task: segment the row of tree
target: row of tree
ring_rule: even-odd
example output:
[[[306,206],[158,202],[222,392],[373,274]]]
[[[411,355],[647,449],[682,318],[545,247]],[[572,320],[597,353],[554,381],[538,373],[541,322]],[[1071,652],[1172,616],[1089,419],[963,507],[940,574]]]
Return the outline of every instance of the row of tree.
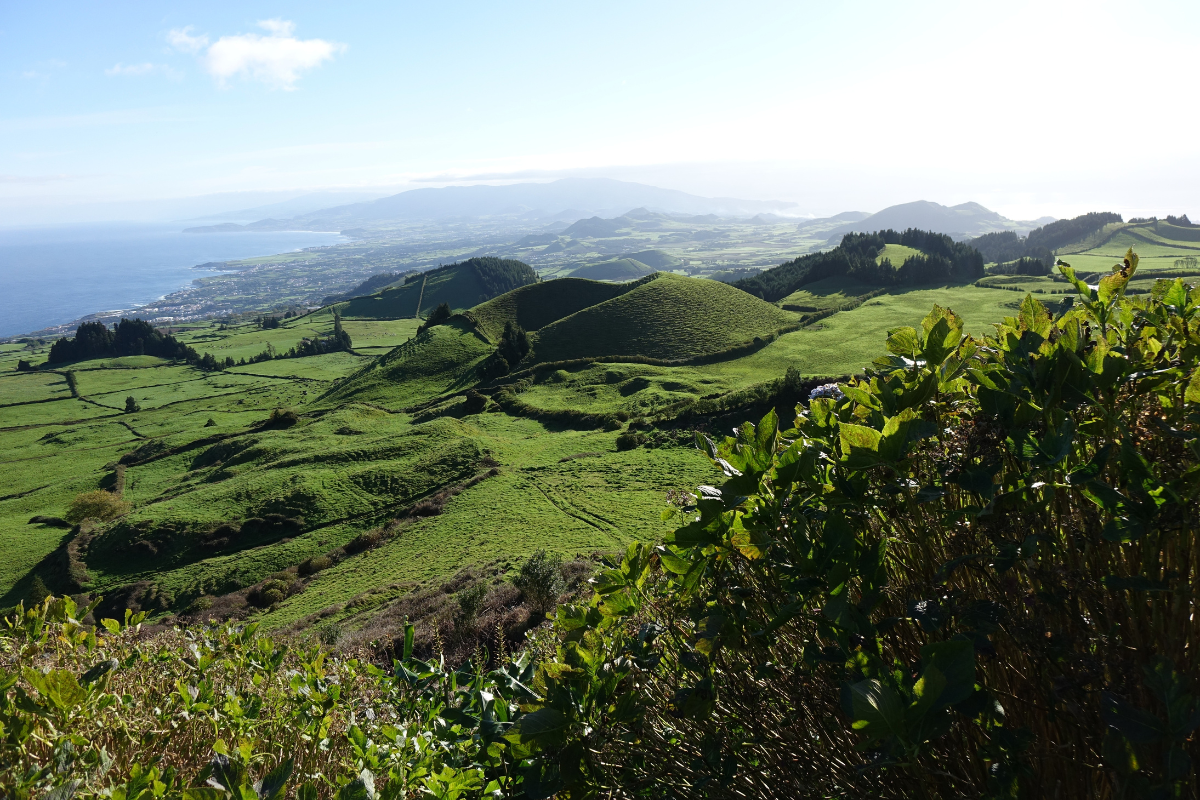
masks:
[[[805,285],[828,277],[848,276],[867,284],[881,287],[917,285],[955,280],[968,281],[983,276],[984,259],[977,250],[940,233],[911,229],[900,232],[889,229],[872,233],[849,233],[844,236],[839,246],[829,251],[805,255],[759,274],[733,283],[736,287],[770,302],[778,301]],[[889,259],[877,260],[880,254],[888,244],[900,245],[920,251],[920,255],[908,258],[901,265],[893,265]]]
[[[198,363],[202,358],[195,350],[179,341],[169,334],[162,333],[145,320],[123,318],[110,330],[103,322],[85,322],[78,327],[75,337],[58,339],[51,347],[48,357],[48,363],[61,363],[101,358],[141,355],[147,355]]]
[[[993,272],[1001,274],[1044,275],[1050,273],[1056,261],[1055,251],[1093,235],[1109,224],[1123,222],[1122,215],[1111,212],[1093,212],[1071,219],[1059,220],[1031,231],[1025,238],[1012,231],[1002,231],[985,234],[970,241],[970,246],[978,250],[987,262],[993,262],[999,266]]]
[[[287,351],[277,351],[269,343],[266,349],[249,360],[243,359],[236,361],[231,357],[220,359],[209,353],[199,354],[195,349],[156,329],[144,320],[122,318],[111,330],[101,322],[89,322],[81,324],[73,338],[64,337],[53,344],[48,356],[48,363],[53,364],[136,355],[147,355],[186,362],[204,371],[214,371],[279,358],[299,357],[352,350],[352,339],[343,327],[340,315],[334,314],[334,331],[327,337],[305,338]]]

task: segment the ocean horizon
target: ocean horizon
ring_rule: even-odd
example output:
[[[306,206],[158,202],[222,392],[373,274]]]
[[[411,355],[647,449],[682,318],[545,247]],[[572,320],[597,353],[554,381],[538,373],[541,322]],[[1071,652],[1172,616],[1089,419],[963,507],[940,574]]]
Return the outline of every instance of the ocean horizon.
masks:
[[[295,251],[349,241],[339,233],[306,231],[183,233],[184,224],[107,224],[0,228],[0,336],[9,337],[66,324],[90,314],[137,308],[188,286],[196,279],[219,273],[194,268],[198,265]]]

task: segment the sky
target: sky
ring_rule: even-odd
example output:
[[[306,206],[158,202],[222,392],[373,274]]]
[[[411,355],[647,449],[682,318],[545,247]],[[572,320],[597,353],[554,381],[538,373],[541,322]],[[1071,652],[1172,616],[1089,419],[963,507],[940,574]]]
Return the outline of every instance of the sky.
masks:
[[[442,3],[414,2],[19,2],[0,0],[0,225],[175,217],[258,205],[317,190],[396,191],[422,186],[597,176],[633,180],[705,195],[789,201],[797,214],[822,215],[924,199],[949,204],[974,200],[1018,220],[1110,209],[1131,215],[1181,213],[1200,219],[1200,56],[1195,45],[1200,2],[773,2]]]

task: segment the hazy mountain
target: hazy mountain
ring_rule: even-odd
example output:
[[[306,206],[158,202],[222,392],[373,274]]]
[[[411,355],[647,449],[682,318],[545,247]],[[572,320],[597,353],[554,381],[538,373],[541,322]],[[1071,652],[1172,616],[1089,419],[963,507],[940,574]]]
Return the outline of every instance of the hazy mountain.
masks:
[[[245,227],[252,230],[340,230],[351,227],[378,226],[394,221],[473,219],[484,218],[561,219],[564,211],[573,210],[579,218],[591,215],[614,216],[636,208],[684,214],[718,214],[730,216],[750,216],[758,213],[779,211],[796,205],[786,201],[756,201],[731,198],[706,198],[679,191],[605,178],[569,178],[546,183],[521,183],[497,186],[485,185],[415,189],[372,201],[347,204],[324,208],[283,219],[264,219]]]
[[[950,207],[928,201],[917,201],[889,207],[858,220],[851,221],[828,230],[828,235],[832,240],[850,232],[870,232],[890,228],[899,231],[909,228],[914,228],[944,233],[960,239],[975,237],[991,232],[1009,230],[1023,233],[1055,220],[1049,217],[1031,221],[1018,221],[1010,220],[973,201]]]
[[[188,222],[242,222],[263,220],[268,218],[281,219],[302,215],[334,206],[357,203],[373,200],[388,195],[386,191],[326,191],[309,193],[282,201],[254,207],[205,215],[186,220]]]

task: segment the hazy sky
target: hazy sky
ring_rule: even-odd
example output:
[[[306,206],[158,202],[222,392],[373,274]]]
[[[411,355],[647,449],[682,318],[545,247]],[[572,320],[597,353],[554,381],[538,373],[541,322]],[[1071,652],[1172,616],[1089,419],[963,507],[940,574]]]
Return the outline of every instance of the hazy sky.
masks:
[[[697,2],[517,3],[19,2],[0,0],[0,224],[153,214],[152,200],[222,193],[432,185],[458,180],[605,175],[706,194],[797,201],[797,212],[822,214],[924,199],[950,204],[974,199],[1017,219],[1109,208],[1128,214],[1186,212],[1200,218],[1200,2]],[[246,206],[281,199],[279,194],[246,194]]]

